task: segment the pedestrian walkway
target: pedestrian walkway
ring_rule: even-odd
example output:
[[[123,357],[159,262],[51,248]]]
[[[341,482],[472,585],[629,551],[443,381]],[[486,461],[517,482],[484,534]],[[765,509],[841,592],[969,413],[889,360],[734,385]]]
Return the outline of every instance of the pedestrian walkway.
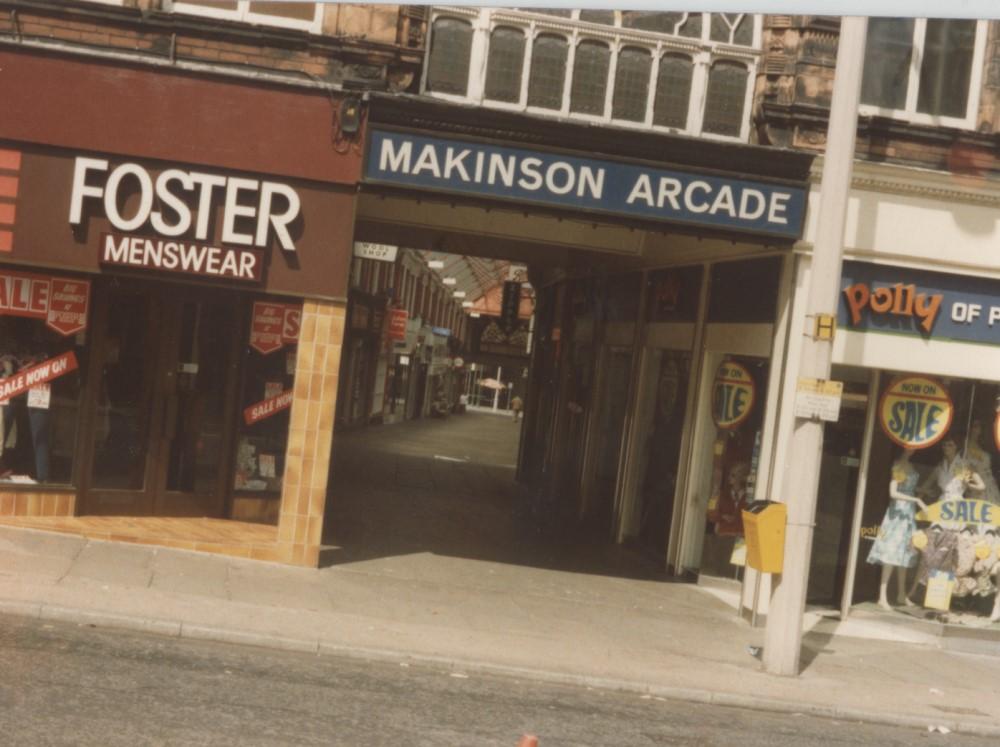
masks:
[[[688,584],[666,582],[639,559],[598,546],[589,562],[579,546],[545,548],[544,536],[525,533],[516,509],[520,494],[512,480],[517,424],[484,414],[490,423],[463,416],[336,435],[339,453],[334,470],[327,561],[318,571],[173,549],[90,540],[82,537],[0,527],[0,612],[144,630],[160,634],[392,660],[429,662],[468,674],[491,671],[674,698],[887,723],[934,726],[1000,736],[1000,657],[840,635],[841,622],[819,619],[804,639],[802,676],[792,679],[763,674],[758,657],[764,633],[737,619],[724,593]]]

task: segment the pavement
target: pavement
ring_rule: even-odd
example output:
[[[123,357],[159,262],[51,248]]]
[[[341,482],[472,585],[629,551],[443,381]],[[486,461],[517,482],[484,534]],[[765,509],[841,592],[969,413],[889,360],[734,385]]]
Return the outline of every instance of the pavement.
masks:
[[[755,648],[762,645],[763,633],[735,616],[733,595],[725,589],[667,582],[654,568],[618,547],[552,542],[529,530],[516,509],[519,493],[512,476],[518,426],[502,415],[469,414],[445,420],[402,424],[337,436],[323,567],[306,569],[169,549],[97,541],[32,530],[0,528],[0,613],[144,631],[156,634],[378,660],[427,662],[467,674],[490,672],[693,701],[854,720],[1000,736],[1000,648],[990,642],[973,654],[944,650],[932,635],[906,643],[878,634],[880,621],[839,620],[813,615],[804,638],[801,675],[783,678],[763,673]]]

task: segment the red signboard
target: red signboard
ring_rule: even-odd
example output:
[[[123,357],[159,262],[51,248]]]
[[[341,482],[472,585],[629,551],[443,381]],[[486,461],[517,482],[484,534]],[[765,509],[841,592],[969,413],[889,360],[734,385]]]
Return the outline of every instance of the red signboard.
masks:
[[[389,318],[388,337],[391,340],[401,341],[405,340],[408,317],[408,313],[406,309],[391,309]]]
[[[49,382],[77,369],[78,363],[74,353],[70,351],[24,369],[6,378],[0,380],[0,402],[4,402],[13,397],[23,394],[33,387]]]
[[[0,315],[17,316],[44,320],[47,326],[65,336],[71,335],[86,329],[89,304],[90,281],[6,271],[0,271]]]
[[[293,394],[292,390],[288,390],[268,399],[262,401],[245,408],[243,412],[245,423],[251,425],[268,418],[290,407],[293,399]]]
[[[282,340],[284,344],[297,343],[301,324],[301,305],[286,305],[284,310],[282,330]]]
[[[250,346],[262,354],[270,354],[282,348],[284,344],[282,334],[284,326],[285,305],[276,303],[260,302],[254,302],[253,307],[252,321],[250,337]]]

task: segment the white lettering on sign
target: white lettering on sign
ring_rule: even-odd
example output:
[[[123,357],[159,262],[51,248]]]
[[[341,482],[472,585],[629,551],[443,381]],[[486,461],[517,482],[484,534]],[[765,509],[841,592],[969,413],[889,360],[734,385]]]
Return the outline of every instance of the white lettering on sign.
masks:
[[[163,172],[154,180],[144,167],[135,163],[123,163],[112,169],[106,159],[78,157],[75,164],[68,222],[75,225],[82,223],[85,200],[101,201],[106,216],[114,227],[125,232],[135,231],[148,224],[160,235],[174,237],[188,233],[194,221],[194,238],[206,241],[214,204],[223,201],[222,242],[265,248],[272,229],[284,251],[296,250],[288,226],[299,216],[301,205],[297,192],[288,185],[276,182],[170,169]],[[138,203],[127,216],[120,208],[123,186],[138,193]],[[197,220],[181,195],[197,199]],[[92,184],[92,174],[106,174],[103,186]],[[252,232],[239,231],[236,224],[241,221],[255,227]],[[163,207],[154,210],[154,202],[167,207],[171,211],[164,214]]]
[[[394,262],[397,256],[398,247],[394,245],[355,241],[353,253],[355,257],[374,260],[390,262]]]
[[[204,275],[214,277],[248,281],[258,281],[262,279],[262,259],[261,252],[155,239],[107,234],[103,234],[100,261],[105,264]]]

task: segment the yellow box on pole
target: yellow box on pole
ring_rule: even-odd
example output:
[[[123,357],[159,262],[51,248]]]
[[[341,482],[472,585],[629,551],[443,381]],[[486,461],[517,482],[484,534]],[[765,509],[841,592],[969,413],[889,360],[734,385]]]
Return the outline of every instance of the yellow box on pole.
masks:
[[[785,504],[771,501],[753,501],[742,513],[747,553],[746,557],[747,565],[761,573],[782,573],[787,515],[787,508]]]

